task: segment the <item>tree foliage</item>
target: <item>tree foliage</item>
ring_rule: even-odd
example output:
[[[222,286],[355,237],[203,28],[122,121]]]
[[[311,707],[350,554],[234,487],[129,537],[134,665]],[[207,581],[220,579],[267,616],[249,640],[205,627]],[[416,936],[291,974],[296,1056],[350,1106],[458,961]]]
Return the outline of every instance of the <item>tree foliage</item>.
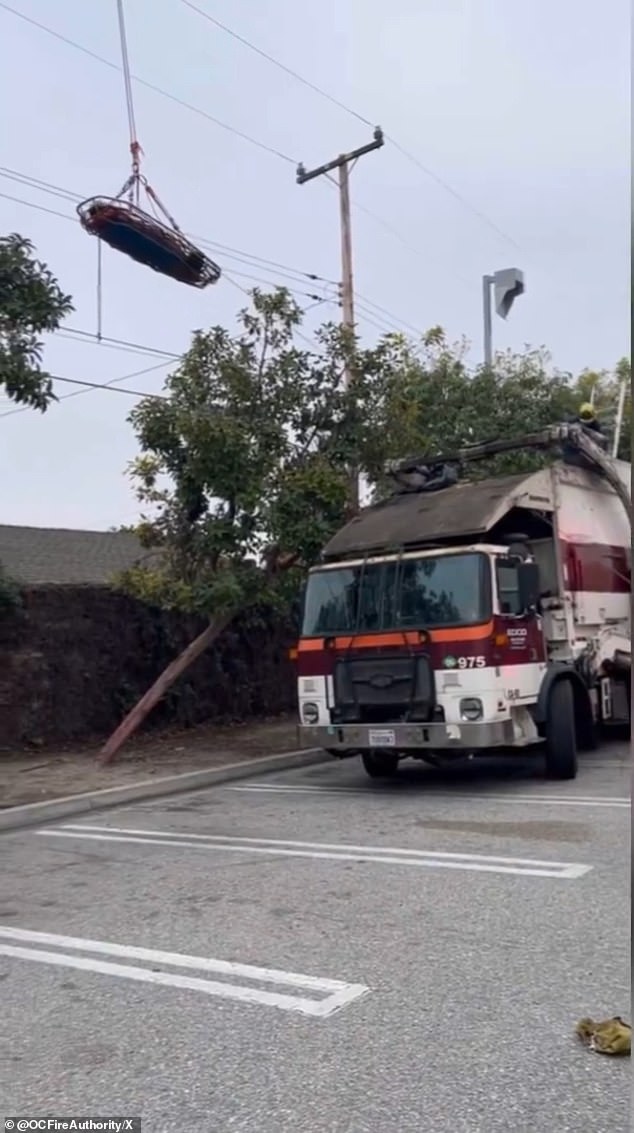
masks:
[[[574,415],[588,395],[586,373],[577,380],[553,370],[545,351],[500,354],[493,369],[468,367],[466,343],[449,344],[441,328],[432,328],[419,344],[398,335],[387,335],[372,349],[363,349],[338,328],[326,324],[317,334],[317,350],[298,348],[295,341],[302,313],[285,290],[270,294],[254,291],[252,306],[241,312],[239,331],[233,336],[220,326],[195,334],[190,350],[166,383],[166,399],[143,399],[130,416],[141,450],[130,471],[144,515],[137,530],[151,557],[124,578],[124,587],[151,602],[210,616],[278,595],[286,570],[314,561],[324,543],[345,520],[349,466],[358,466],[375,493],[388,490],[382,469],[387,459],[446,451],[473,442],[521,434]],[[545,457],[522,451],[498,458],[477,474],[529,470]],[[603,374],[597,395],[609,401],[618,378]],[[343,380],[346,370],[353,376],[347,388]]]
[[[574,406],[569,377],[552,371],[544,351],[528,351],[522,355],[500,354],[493,369],[482,367],[471,370],[466,362],[467,343],[450,344],[440,328],[433,328],[417,347],[402,342],[401,356],[393,370],[383,411],[390,458],[447,453],[475,442],[511,437],[535,430],[565,417]],[[543,458],[533,453],[521,451],[499,457],[473,470],[473,475],[487,475],[526,470],[536,467]],[[380,489],[389,488],[376,464],[372,477]]]
[[[542,349],[515,354],[510,351],[497,355],[493,368],[467,366],[467,342],[449,343],[440,327],[431,329],[417,346],[400,339],[398,357],[393,357],[382,414],[382,443],[378,448],[371,478],[381,491],[390,487],[381,474],[379,461],[384,459],[386,445],[391,459],[412,455],[431,455],[451,451],[475,442],[520,436],[559,421],[576,418],[581,404],[593,398],[598,416],[610,437],[614,430],[620,380],[625,377],[627,393],[618,456],[630,460],[631,410],[630,361],[622,358],[613,371],[585,371],[576,378],[553,367],[548,352]],[[470,473],[478,476],[530,471],[551,458],[547,455],[520,450],[479,464]]]
[[[130,468],[137,495],[146,512],[137,530],[145,546],[154,553],[150,570],[147,565],[125,576],[126,588],[162,605],[208,614],[272,596],[281,572],[298,563],[311,561],[344,515],[348,464],[367,466],[373,439],[369,424],[390,367],[389,350],[382,346],[373,351],[359,351],[340,329],[327,325],[318,333],[318,352],[298,348],[292,340],[301,320],[301,311],[287,293],[281,289],[269,295],[254,291],[252,308],[241,312],[239,333],[233,337],[221,326],[195,335],[192,346],[166,384],[167,400],[144,399],[130,416],[142,452]],[[353,360],[355,383],[345,389],[343,374]]]
[[[51,376],[42,369],[42,334],[56,330],[65,316],[73,310],[71,298],[63,293],[56,279],[45,264],[35,259],[33,246],[29,240],[17,234],[0,237],[0,386],[11,400],[44,412],[54,397]]]
[[[372,349],[362,349],[354,337],[328,323],[316,334],[316,350],[299,349],[295,343],[302,313],[283,288],[270,294],[253,291],[251,307],[240,312],[238,333],[233,336],[220,326],[195,334],[189,351],[166,383],[165,397],[142,399],[130,417],[141,451],[129,469],[144,513],[136,530],[147,551],[146,560],[119,580],[124,589],[147,602],[207,617],[207,627],[160,676],[114,732],[102,750],[101,759],[107,763],[181,674],[218,636],[238,611],[262,601],[287,605],[302,572],[332,534],[350,515],[347,499],[351,467],[360,469],[374,494],[388,490],[383,471],[385,461],[408,455],[434,455],[475,441],[521,434],[576,414],[586,375],[575,384],[569,375],[554,373],[544,351],[500,355],[492,369],[468,369],[465,343],[449,344],[441,328],[434,328],[416,345],[401,335],[387,335]],[[529,470],[545,458],[520,451],[495,460],[484,472]]]
[[[630,359],[623,357],[612,372],[606,370],[596,371],[586,369],[577,378],[573,386],[573,395],[577,405],[583,402],[593,401],[599,419],[608,433],[612,435],[615,425],[621,384],[624,383],[625,395],[623,416],[618,455],[620,459],[631,461],[631,403],[632,399]]]

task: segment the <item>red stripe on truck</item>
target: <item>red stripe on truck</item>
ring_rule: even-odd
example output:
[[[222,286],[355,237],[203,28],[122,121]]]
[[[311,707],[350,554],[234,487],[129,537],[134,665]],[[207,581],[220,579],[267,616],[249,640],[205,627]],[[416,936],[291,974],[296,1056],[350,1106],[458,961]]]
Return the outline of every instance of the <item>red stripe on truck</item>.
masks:
[[[299,653],[319,651],[325,648],[340,650],[397,646],[412,646],[421,644],[421,637],[432,642],[444,642],[481,641],[490,636],[493,631],[493,620],[476,626],[425,630],[388,631],[375,633],[343,634],[327,638],[304,638],[299,641],[297,648]]]
[[[304,639],[299,642],[296,663],[297,675],[306,677],[332,674],[337,661],[361,651],[370,651],[375,654],[401,652],[405,654],[423,652],[430,656],[433,668],[437,671],[450,671],[458,665],[461,658],[483,658],[487,667],[517,665],[537,662],[545,660],[545,647],[539,624],[535,619],[511,619],[499,615],[485,627],[478,627],[478,637],[467,628],[444,631],[431,631],[429,641],[425,643],[404,640],[419,635],[390,633],[361,636],[348,648],[349,638],[330,639],[333,643],[327,647],[322,639]]]

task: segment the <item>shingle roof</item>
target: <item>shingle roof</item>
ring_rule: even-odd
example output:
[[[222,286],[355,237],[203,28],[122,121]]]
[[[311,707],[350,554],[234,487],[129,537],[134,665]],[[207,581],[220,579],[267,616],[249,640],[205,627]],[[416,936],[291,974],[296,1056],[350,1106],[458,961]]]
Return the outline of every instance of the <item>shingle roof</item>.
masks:
[[[69,585],[108,585],[116,575],[132,566],[145,556],[144,550],[135,536],[126,532],[92,531],[0,525],[0,563],[11,578],[26,585],[64,584]]]

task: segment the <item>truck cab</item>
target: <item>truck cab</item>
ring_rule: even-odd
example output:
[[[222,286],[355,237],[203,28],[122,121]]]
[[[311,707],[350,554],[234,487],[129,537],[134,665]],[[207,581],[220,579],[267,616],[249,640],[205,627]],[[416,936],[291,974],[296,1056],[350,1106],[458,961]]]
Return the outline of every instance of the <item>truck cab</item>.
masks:
[[[624,509],[609,485],[592,471],[559,462],[537,473],[459,483],[431,492],[407,490],[367,509],[333,537],[308,577],[297,658],[300,739],[304,746],[322,746],[337,758],[358,754],[372,777],[395,774],[401,759],[411,757],[437,763],[447,759],[544,745],[548,773],[562,779],[576,775],[578,748],[592,744],[598,726],[629,722],[629,673],[630,533]]]

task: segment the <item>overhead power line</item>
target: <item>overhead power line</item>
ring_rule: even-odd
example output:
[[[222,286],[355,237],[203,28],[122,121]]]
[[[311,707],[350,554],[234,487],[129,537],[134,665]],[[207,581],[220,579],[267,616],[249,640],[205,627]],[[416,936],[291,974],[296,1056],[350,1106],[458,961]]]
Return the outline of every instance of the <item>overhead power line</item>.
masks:
[[[127,387],[117,386],[113,382],[99,383],[82,380],[59,375],[52,375],[53,380],[91,389],[103,390],[145,398],[148,397],[154,399],[169,400],[167,395],[144,391],[133,390]],[[142,373],[147,373],[149,370],[139,372],[135,375],[129,374],[122,378],[115,380],[119,381],[128,380],[133,376],[138,376]],[[71,396],[70,394],[58,400],[66,400]],[[153,367],[150,369],[155,369],[159,367]]]
[[[229,276],[224,272],[224,278],[249,299],[251,299],[251,295],[249,291],[236,281]],[[300,339],[313,349],[315,343],[297,328],[293,328],[293,335]]]
[[[170,400],[168,395],[124,387],[122,383],[166,368],[174,362],[179,361],[181,356],[174,354],[151,366],[132,371],[106,382],[98,383],[57,374],[49,375],[53,381],[80,387],[56,399],[57,403],[95,391],[113,392],[144,399]],[[21,405],[0,414],[0,419],[26,412],[33,412],[32,407],[25,405]],[[384,328],[362,310],[359,317],[383,333]],[[313,348],[315,343],[296,327],[292,334]],[[226,276],[227,280],[249,299],[251,293],[230,277]],[[97,337],[85,331],[76,330],[69,333],[83,336],[88,339]],[[125,340],[111,339],[111,343],[116,344]],[[142,349],[152,350],[150,347]]]
[[[166,395],[134,390],[121,387],[120,383],[151,373],[166,367],[170,364],[167,360],[151,366],[131,372],[104,383],[97,383],[68,377],[60,375],[50,375],[53,381],[74,385],[82,388],[57,399],[58,403],[94,390],[105,390],[111,392],[116,392],[144,398],[149,397],[168,400]],[[25,412],[33,412],[32,407],[28,406],[19,406],[0,415],[0,419]]]
[[[74,204],[78,203],[85,198],[62,187],[25,173],[21,171],[2,166],[0,166],[0,174],[6,179],[23,185],[27,187],[39,189],[43,192]]]
[[[326,99],[336,106],[371,128],[376,124],[360,114],[329,93],[248,40],[213,16],[189,0],[181,0],[186,6],[230,36],[300,83]]]
[[[220,128],[238,137],[265,152],[295,166],[297,162],[294,158],[238,129],[210,114],[206,111],[169,92],[163,88],[132,73],[131,78],[136,82],[169,100],[208,120]],[[71,38],[60,33],[0,0],[0,7],[20,19],[79,51],[96,61],[118,72],[123,71],[121,66]]]
[[[390,321],[384,328],[377,328],[389,331],[399,330],[398,325],[416,335],[421,335],[420,330],[376,303],[355,292],[355,296],[360,307],[360,314],[363,314],[363,304],[385,314]],[[75,223],[75,218],[69,215],[8,194],[0,192],[0,199],[5,199],[65,220]],[[57,337],[76,334],[93,338],[96,344],[100,342],[107,345],[111,343],[123,349],[127,345],[124,340],[109,340],[107,336],[101,336],[82,331],[65,331],[56,331]],[[286,287],[291,293],[303,295],[314,300],[313,306],[339,302],[334,296],[330,298],[326,296],[317,298],[306,292],[298,292]],[[157,351],[152,347],[131,345],[127,348],[131,354],[135,352],[163,354],[168,352]],[[235,274],[259,282],[265,286],[273,286],[275,281],[263,279],[232,269]],[[239,285],[224,272],[223,277],[239,289],[246,296],[251,297],[250,291]],[[298,337],[303,337],[306,342],[310,342],[309,338],[296,331]],[[310,308],[303,308],[305,313]]]
[[[312,300],[314,304],[332,303],[334,300],[325,296],[320,296],[316,294],[291,288],[286,288],[292,293]],[[234,275],[241,277],[266,286],[270,286],[272,281],[263,279],[250,273],[241,272],[232,267],[231,270]]]
[[[429,266],[429,257],[418,247],[412,243],[411,239],[402,234],[397,228],[363,204],[355,201],[355,208],[364,213],[402,244],[406,250]],[[452,275],[471,291],[473,285],[466,277],[452,269],[450,269]],[[326,172],[324,180],[337,191],[339,189],[336,179]]]
[[[296,159],[240,130],[222,121],[201,108],[196,106],[158,86],[133,74],[131,78],[148,89],[192,112],[260,149],[296,167],[298,163]],[[36,28],[117,72],[122,72],[120,65],[34,19],[15,9],[10,5],[0,0],[0,8],[23,20]],[[355,207],[362,209],[394,236],[398,236],[399,241],[408,246],[413,253],[428,261],[417,249],[413,248],[406,237],[396,231],[394,227],[363,206],[353,200]],[[332,101],[332,96],[320,90],[323,95]],[[284,65],[274,60],[275,64],[285,70]],[[307,85],[312,86],[307,80],[302,79]],[[354,111],[345,108],[359,118]]]
[[[225,24],[190,0],[180,0],[183,4],[223,32],[301,84],[359,121],[372,128],[375,123],[337,98],[329,92],[300,73],[285,64]],[[393,137],[386,133],[385,138],[398,152],[455,199],[467,210],[496,233],[499,237],[512,245],[518,250],[522,250],[514,238],[504,231],[486,214],[471,202],[446,180],[425,164],[414,154]]]
[[[486,225],[503,240],[520,252],[524,252],[522,248],[514,238],[506,232],[484,212],[477,207],[447,181],[423,163],[419,158],[404,147],[391,136],[387,136],[387,141],[407,159],[451,196],[475,217]]]
[[[58,210],[51,209],[33,202],[28,201],[22,198],[0,192],[0,198],[6,200],[35,209],[49,215],[55,216],[62,219],[76,223],[76,219],[68,214],[63,213]]]
[[[131,372],[109,381],[101,383],[68,377],[64,375],[54,374],[49,375],[53,381],[69,384],[80,388],[73,392],[58,398],[57,402],[61,402],[88,392],[96,390],[111,392],[142,398],[146,398],[169,401],[169,396],[165,394],[137,390],[123,387],[120,383],[154,372],[170,365],[171,360],[165,360],[155,365]],[[20,413],[33,411],[31,406],[19,406],[0,415],[0,419]],[[251,294],[229,277],[229,281],[247,296]],[[295,329],[294,334],[312,345],[309,339],[299,331]]]
[[[306,280],[319,283],[325,287],[338,288],[337,282],[326,277],[248,252],[211,241],[199,236],[191,236],[198,244],[222,251],[225,256],[241,265],[254,266],[260,271],[275,272],[286,280],[294,283]],[[0,177],[75,204],[84,199],[83,195],[53,183],[8,167],[0,166]],[[76,223],[75,217],[57,210],[51,209],[20,197],[0,192],[0,198]],[[418,335],[420,330],[380,305],[355,292],[360,301],[377,308],[395,324]],[[294,293],[310,299],[315,303],[336,302],[335,296],[324,295],[318,296],[311,292],[287,288]],[[235,274],[270,287],[273,281],[232,269]]]
[[[382,324],[363,309],[359,310],[357,306],[356,315],[356,321],[360,321],[369,325],[383,335],[394,332],[390,328],[386,328],[385,324]]]
[[[19,197],[0,192],[0,199],[5,199],[13,202],[71,222],[76,223],[75,217],[46,207]],[[289,276],[277,285],[285,287],[291,294],[300,296],[321,302],[331,301],[325,296],[317,296],[312,292],[305,291],[289,285],[298,282],[294,277]],[[263,284],[268,287],[276,286],[276,280],[264,279],[234,269],[236,274]],[[259,270],[274,270],[266,268],[262,265]],[[237,261],[240,263],[248,263],[248,261]]]
[[[102,383],[90,382],[59,375],[52,375],[53,380],[64,383],[84,387],[84,389],[74,394],[67,395],[57,400],[62,401],[72,396],[78,396],[80,392],[85,392],[89,389],[94,389],[120,393],[138,397],[165,400],[169,400],[167,395],[144,391],[133,390],[128,387],[119,386],[111,382]],[[149,372],[149,368],[134,375],[129,374],[115,381],[130,380],[131,377]],[[157,366],[150,369],[157,369]]]
[[[91,344],[96,343],[106,347],[144,354],[150,354],[172,361],[177,361],[181,359],[182,353],[167,351],[155,347],[96,333],[73,327],[66,327],[55,332],[56,337],[62,336],[77,341],[85,340]]]
[[[382,305],[378,304],[356,291],[355,296],[357,307],[361,304],[374,310],[379,313],[379,317],[382,315],[387,317],[392,323],[400,323],[403,328],[418,336],[422,333],[420,327],[418,328],[395,315]]]
[[[228,258],[256,267],[272,268],[291,277],[297,277],[296,281],[307,280],[335,286],[337,282],[317,273],[294,267],[276,260],[271,259],[193,234],[188,234],[192,240],[221,252]],[[86,199],[86,194],[81,194],[23,172],[0,165],[0,177],[59,198],[75,205]]]

